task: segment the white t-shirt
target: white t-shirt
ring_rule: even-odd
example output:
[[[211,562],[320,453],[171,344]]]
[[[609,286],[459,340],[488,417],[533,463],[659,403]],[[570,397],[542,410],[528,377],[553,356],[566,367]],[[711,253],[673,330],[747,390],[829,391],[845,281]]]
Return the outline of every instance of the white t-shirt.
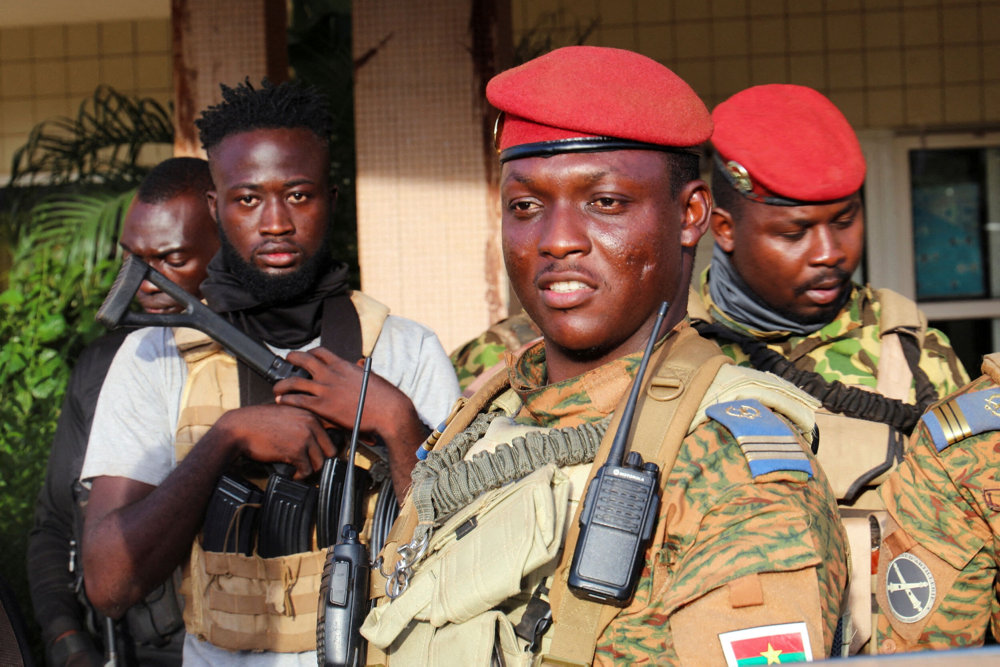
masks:
[[[123,477],[158,486],[177,465],[174,444],[181,397],[187,374],[187,365],[178,353],[171,328],[143,328],[128,336],[118,351],[105,380],[97,406],[81,476],[84,481],[103,476]],[[446,418],[460,391],[453,367],[435,334],[424,326],[407,319],[390,315],[385,321],[372,354],[372,371],[398,388],[411,399],[422,421],[433,428]],[[184,664],[227,665],[316,665],[315,651],[296,654],[233,652],[222,649],[187,635],[184,648]],[[310,349],[320,344],[317,339],[300,349]],[[284,357],[289,350],[272,349]]]

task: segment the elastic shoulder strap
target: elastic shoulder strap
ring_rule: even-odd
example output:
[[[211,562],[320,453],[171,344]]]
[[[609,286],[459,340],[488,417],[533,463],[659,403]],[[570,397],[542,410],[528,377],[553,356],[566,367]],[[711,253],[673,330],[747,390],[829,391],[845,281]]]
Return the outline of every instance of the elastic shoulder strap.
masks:
[[[682,443],[704,397],[721,366],[731,362],[714,343],[700,337],[693,328],[685,325],[676,332],[676,339],[662,346],[651,361],[655,370],[645,381],[645,390],[636,411],[635,431],[630,441],[630,450],[639,452],[645,461],[653,461],[661,467],[661,485],[667,481]],[[546,661],[570,664],[588,664],[592,662],[598,639],[619,611],[617,607],[580,599],[568,591],[566,570],[570,567],[579,533],[581,502],[570,525],[560,564],[554,576],[550,594],[550,603],[553,611],[552,642]],[[587,485],[606,459],[628,394],[618,406],[591,469]]]
[[[448,418],[432,433],[431,438],[435,438],[434,449],[441,448],[470,425],[480,412],[485,411],[498,402],[504,402],[510,386],[507,372],[501,372],[493,376],[476,394],[469,398],[461,397],[455,403]],[[407,502],[405,498],[401,505],[401,511],[391,528],[380,554],[384,564],[381,568],[372,568],[370,580],[370,599],[377,599],[384,596],[386,579],[382,576],[381,571],[390,572],[399,558],[398,548],[412,540],[417,524],[417,513],[413,502]]]
[[[921,348],[928,324],[926,316],[917,306],[915,302],[890,289],[884,288],[879,288],[875,290],[878,301],[881,305],[880,324],[881,335],[894,332],[908,334],[917,338],[918,343]]]

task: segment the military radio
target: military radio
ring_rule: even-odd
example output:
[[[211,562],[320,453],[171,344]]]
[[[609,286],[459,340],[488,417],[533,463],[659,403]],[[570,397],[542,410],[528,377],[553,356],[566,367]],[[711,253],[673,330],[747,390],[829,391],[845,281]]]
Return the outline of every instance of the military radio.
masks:
[[[365,361],[357,413],[351,438],[339,514],[340,520],[337,543],[328,549],[321,581],[317,629],[317,661],[320,666],[356,666],[365,664],[367,643],[360,636],[360,627],[367,613],[369,587],[370,565],[367,549],[359,540],[358,532],[354,525],[354,482],[355,466],[351,465],[355,457],[371,364],[370,355]],[[324,465],[323,475],[328,474],[327,466],[332,470],[333,461],[329,458]]]
[[[639,452],[631,452],[625,457],[632,420],[648,364],[669,304],[663,301],[660,308],[607,458],[588,486],[580,517],[580,530],[568,578],[568,586],[577,596],[603,603],[624,605],[632,598],[641,570],[643,556],[651,539],[659,504],[658,489],[659,467],[653,462],[644,463]]]

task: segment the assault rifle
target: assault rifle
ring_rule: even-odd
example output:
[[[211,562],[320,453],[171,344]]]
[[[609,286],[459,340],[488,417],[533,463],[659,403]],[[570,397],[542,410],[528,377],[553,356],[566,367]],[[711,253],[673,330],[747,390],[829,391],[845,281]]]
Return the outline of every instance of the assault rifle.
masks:
[[[317,527],[321,548],[335,540],[338,515],[329,511],[341,494],[339,488],[344,478],[342,465],[335,466],[341,473],[321,476],[320,488],[292,480],[293,467],[287,464],[271,464],[277,474],[270,477],[267,491],[262,493],[256,486],[234,473],[227,473],[220,478],[207,508],[203,534],[203,548],[208,551],[236,552],[251,555],[254,547],[253,532],[258,532],[257,549],[260,556],[267,557],[303,552],[310,549],[312,524],[317,514],[321,521]],[[123,325],[188,327],[202,331],[271,383],[293,376],[310,377],[304,369],[295,366],[234,326],[138,257],[130,254],[124,261],[111,289],[97,313],[97,320],[109,328]],[[158,314],[131,311],[130,305],[143,280],[149,280],[184,307],[180,313]],[[367,471],[360,471],[358,476],[370,481]],[[357,493],[363,494],[367,486],[359,485]],[[359,498],[353,507],[361,507]]]

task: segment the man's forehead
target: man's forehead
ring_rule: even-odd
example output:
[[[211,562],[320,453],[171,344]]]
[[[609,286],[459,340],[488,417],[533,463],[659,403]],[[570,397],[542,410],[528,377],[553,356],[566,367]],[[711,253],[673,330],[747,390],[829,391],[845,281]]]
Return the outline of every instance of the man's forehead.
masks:
[[[593,181],[618,174],[639,175],[661,178],[668,170],[667,158],[663,153],[653,150],[618,150],[587,152],[565,153],[556,154],[546,157],[530,157],[505,161],[501,167],[501,180],[529,183],[538,175],[549,173],[571,174],[582,179]]]
[[[223,183],[230,185],[235,181],[254,180],[262,176],[268,171],[269,180],[274,178],[274,170],[279,171],[279,179],[286,181],[298,181],[325,182],[328,177],[328,149],[312,131],[305,128],[265,128],[229,135],[209,152],[209,165],[216,187]]]
[[[790,223],[808,225],[817,223],[843,215],[863,215],[863,210],[860,193],[855,193],[846,197],[829,202],[809,203],[796,206],[788,206],[774,205],[748,200],[742,205],[740,215],[736,218],[737,225],[741,219],[746,219],[760,223]]]
[[[185,239],[192,239],[198,236],[203,226],[207,227],[213,223],[207,204],[199,193],[185,192],[161,202],[143,202],[135,199],[130,207],[122,226],[121,241],[124,245],[143,243],[150,246],[173,245],[179,244]]]

